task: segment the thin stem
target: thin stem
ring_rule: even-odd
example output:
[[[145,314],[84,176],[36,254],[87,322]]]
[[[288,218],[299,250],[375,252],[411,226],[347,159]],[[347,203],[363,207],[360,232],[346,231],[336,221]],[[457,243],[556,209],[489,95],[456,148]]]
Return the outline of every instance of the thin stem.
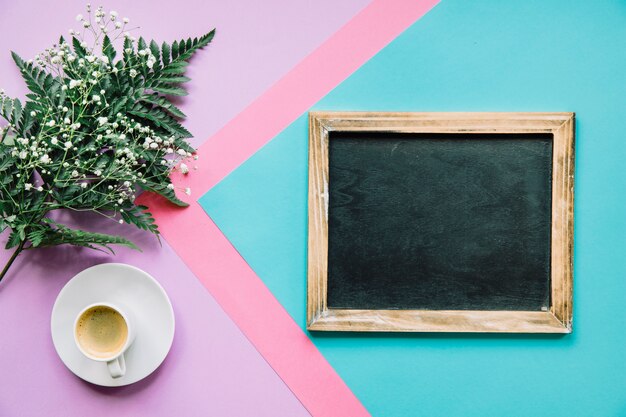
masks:
[[[19,254],[24,248],[24,246],[26,242],[26,240],[22,240],[24,241],[21,241],[16,249],[13,253],[0,274],[0,281],[2,280],[15,260]]]

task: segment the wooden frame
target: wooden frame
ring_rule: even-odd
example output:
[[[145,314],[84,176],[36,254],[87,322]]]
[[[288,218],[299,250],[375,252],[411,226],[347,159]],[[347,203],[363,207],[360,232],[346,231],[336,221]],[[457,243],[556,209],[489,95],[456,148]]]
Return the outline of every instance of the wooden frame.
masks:
[[[327,331],[443,332],[569,333],[572,329],[572,283],[574,138],[574,113],[421,113],[311,112],[309,116],[309,156],[307,329]],[[415,133],[545,133],[553,134],[551,260],[551,303],[549,311],[454,311],[432,310],[364,310],[328,309],[327,302],[328,231],[328,211],[329,135],[330,131],[365,131]]]

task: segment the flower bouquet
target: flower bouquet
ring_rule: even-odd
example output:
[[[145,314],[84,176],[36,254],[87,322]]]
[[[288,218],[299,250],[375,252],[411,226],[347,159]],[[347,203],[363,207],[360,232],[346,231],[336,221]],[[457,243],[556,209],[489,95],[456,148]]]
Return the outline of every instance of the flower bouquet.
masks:
[[[132,36],[128,18],[120,18],[115,11],[105,12],[101,6],[93,10],[88,4],[86,16],[77,15],[80,30],[70,30],[70,39],[62,38],[54,45],[27,62],[13,52],[13,58],[30,92],[25,102],[9,97],[0,89],[0,115],[8,123],[0,129],[0,232],[10,228],[6,248],[15,250],[0,275],[0,281],[20,252],[40,247],[68,244],[113,252],[111,245],[122,245],[137,249],[133,243],[123,237],[74,229],[51,219],[48,214],[56,210],[91,212],[121,223],[128,223],[158,235],[158,227],[146,207],[134,204],[137,193],[144,190],[159,194],[178,206],[187,205],[177,197],[169,176],[175,168],[187,173],[186,159],[196,158],[188,140],[192,135],[179,123],[185,114],[171,102],[171,97],[187,95],[181,85],[189,80],[184,74],[190,58],[199,49],[209,44],[214,36],[214,30],[200,37],[160,44]]]

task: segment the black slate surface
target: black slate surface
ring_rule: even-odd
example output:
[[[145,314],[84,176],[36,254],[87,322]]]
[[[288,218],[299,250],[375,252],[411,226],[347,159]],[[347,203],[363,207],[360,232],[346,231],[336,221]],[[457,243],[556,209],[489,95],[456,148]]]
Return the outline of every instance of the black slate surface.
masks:
[[[550,271],[551,179],[552,139],[551,135],[454,135],[333,132],[330,137],[328,306],[333,308],[375,309],[488,310],[540,310],[549,306]]]

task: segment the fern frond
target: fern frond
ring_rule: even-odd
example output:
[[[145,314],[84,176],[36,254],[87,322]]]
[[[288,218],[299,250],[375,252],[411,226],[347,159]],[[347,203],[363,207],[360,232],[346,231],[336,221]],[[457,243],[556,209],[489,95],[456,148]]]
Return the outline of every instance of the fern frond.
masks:
[[[56,94],[60,88],[60,84],[59,80],[31,63],[25,62],[19,55],[12,51],[12,56],[21,73],[23,78],[28,86],[29,90],[41,97],[47,97],[56,103]]]
[[[174,116],[181,118],[185,118],[186,116],[184,113],[168,100],[164,97],[158,95],[158,94],[142,95],[140,99],[142,101],[161,108]]]
[[[139,184],[141,188],[147,191],[153,192],[162,196],[174,204],[180,207],[185,207],[189,206],[189,204],[179,199],[176,195],[174,189],[167,188],[167,184],[148,182]]]
[[[143,230],[149,231],[155,234],[159,235],[158,227],[155,223],[155,220],[150,212],[147,211],[149,207],[143,206],[137,206],[133,205],[124,209],[121,215],[124,221],[129,224],[132,224],[139,228]]]
[[[46,225],[42,225],[29,233],[28,238],[31,242],[33,247],[38,247],[53,246],[63,244],[67,244],[99,250],[105,249],[114,254],[114,252],[110,245],[119,245],[128,247],[136,250],[141,251],[134,243],[123,237],[105,234],[72,229],[62,224],[56,222],[50,219],[45,219]]]
[[[110,63],[113,63],[113,61],[116,56],[116,51],[108,35],[105,35],[102,42],[102,51],[103,55],[107,57]]]
[[[173,135],[180,137],[186,137],[184,138],[192,137],[191,133],[186,129],[171,116],[167,113],[158,107],[148,108],[138,103],[137,103],[128,113],[140,118],[148,120],[157,127],[161,128]]]

